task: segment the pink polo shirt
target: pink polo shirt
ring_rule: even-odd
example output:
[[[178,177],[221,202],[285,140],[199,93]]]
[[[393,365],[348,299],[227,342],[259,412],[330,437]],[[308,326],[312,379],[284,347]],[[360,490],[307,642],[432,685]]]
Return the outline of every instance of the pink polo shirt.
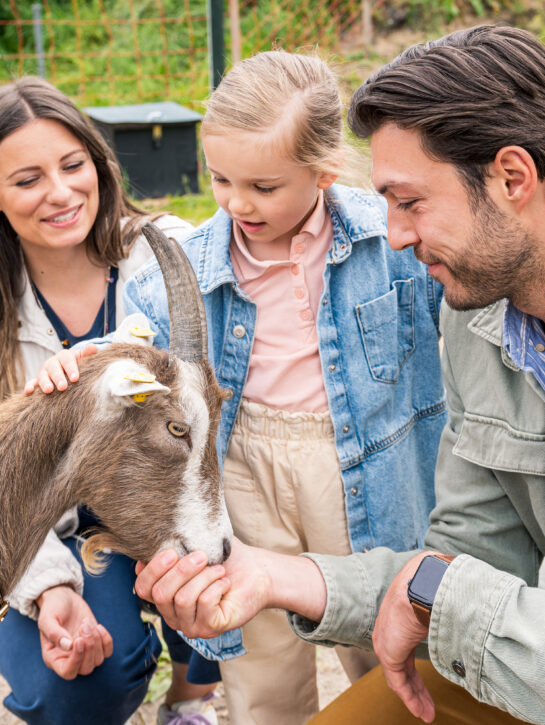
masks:
[[[317,311],[323,287],[323,274],[326,256],[333,237],[332,225],[321,191],[315,209],[299,233],[292,238],[289,260],[257,260],[249,253],[238,225],[234,223],[230,249],[234,270],[242,288],[258,307],[254,342],[244,396],[251,401],[291,412],[323,412],[329,408],[323,382],[316,326]]]

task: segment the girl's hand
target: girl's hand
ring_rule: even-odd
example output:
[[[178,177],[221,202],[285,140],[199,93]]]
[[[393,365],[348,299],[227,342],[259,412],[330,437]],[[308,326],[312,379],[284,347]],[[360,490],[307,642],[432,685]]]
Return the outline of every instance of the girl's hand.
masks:
[[[187,636],[209,638],[242,625],[267,606],[270,582],[267,570],[261,559],[268,554],[263,550],[247,546],[233,538],[231,555],[224,564],[207,567],[207,558],[205,552],[195,552],[179,559],[175,551],[170,549],[159,553],[146,566],[139,561],[136,568],[138,576],[134,587],[139,597],[154,603],[170,628],[182,630]]]
[[[28,395],[34,392],[37,384],[45,394],[50,393],[56,389],[60,391],[66,390],[68,386],[67,378],[73,383],[79,379],[79,374],[78,361],[84,358],[97,353],[98,349],[96,345],[92,344],[88,344],[85,348],[74,350],[62,350],[47,360],[44,364],[36,377],[26,382],[24,389],[24,393]]]
[[[72,681],[77,675],[88,675],[107,658],[111,656],[113,649],[112,637],[102,625],[98,624],[90,608],[83,598],[67,585],[60,585],[47,590],[36,600],[40,610],[38,624],[43,659],[46,665],[64,679]]]

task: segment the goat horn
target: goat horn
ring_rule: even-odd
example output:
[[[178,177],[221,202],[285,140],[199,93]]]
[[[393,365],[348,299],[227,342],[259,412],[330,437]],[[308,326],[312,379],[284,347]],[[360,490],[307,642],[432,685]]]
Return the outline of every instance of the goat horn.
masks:
[[[197,280],[190,262],[178,243],[170,239],[154,224],[147,223],[141,228],[156,257],[162,272],[167,293],[170,327],[170,355],[189,362],[199,362],[207,359],[207,331],[205,310]]]

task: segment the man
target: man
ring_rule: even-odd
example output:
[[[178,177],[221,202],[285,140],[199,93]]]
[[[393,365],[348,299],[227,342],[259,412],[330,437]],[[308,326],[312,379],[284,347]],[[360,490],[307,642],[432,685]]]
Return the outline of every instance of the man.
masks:
[[[450,716],[440,711],[439,722],[507,722],[521,720],[545,724],[545,591],[537,588],[538,572],[545,550],[545,205],[545,47],[529,33],[506,27],[480,26],[407,51],[365,83],[351,100],[350,123],[357,136],[371,137],[374,185],[387,199],[390,244],[398,250],[410,246],[444,288],[447,305],[441,310],[444,339],[443,367],[450,417],[440,445],[436,479],[437,506],[432,513],[424,552],[395,553],[385,548],[341,558],[313,555],[294,559],[238,545],[224,567],[205,568],[205,558],[196,553],[177,562],[172,552],[154,558],[137,579],[138,594],[155,601],[168,623],[193,636],[210,636],[237,625],[267,605],[289,609],[293,630],[309,641],[367,646],[371,636],[388,683],[415,716],[431,723],[435,704],[414,665],[415,647],[427,636],[431,663],[444,680],[425,667],[425,682],[432,681],[439,708],[449,699]],[[339,722],[414,722],[412,715],[392,714],[386,693],[371,699],[368,675],[355,686],[359,711],[350,701],[333,708]],[[440,688],[448,680],[462,687],[475,698],[511,714],[506,714]],[[334,722],[334,717],[318,716],[315,723]],[[348,709],[370,715],[347,716]]]

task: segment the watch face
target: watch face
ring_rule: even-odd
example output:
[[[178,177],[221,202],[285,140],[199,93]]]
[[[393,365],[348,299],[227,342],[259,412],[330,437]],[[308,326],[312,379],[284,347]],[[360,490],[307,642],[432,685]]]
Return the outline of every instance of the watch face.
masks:
[[[431,555],[424,558],[421,562],[414,577],[409,584],[408,591],[409,599],[418,603],[431,610],[436,593],[443,576],[450,563]]]

